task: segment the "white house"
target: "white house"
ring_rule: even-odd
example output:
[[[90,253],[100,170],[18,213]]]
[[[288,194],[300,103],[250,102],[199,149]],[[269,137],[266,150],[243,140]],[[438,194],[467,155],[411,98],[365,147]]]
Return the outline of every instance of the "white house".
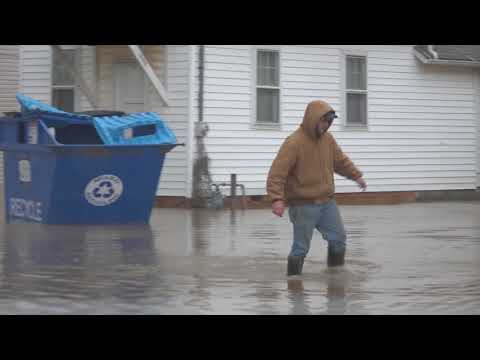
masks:
[[[369,192],[382,192],[475,189],[480,183],[480,54],[477,46],[349,45],[147,45],[139,47],[153,70],[153,76],[128,45],[62,45],[62,53],[78,72],[75,77],[50,45],[21,45],[20,50],[20,90],[27,95],[70,111],[98,109],[159,112],[185,145],[168,154],[157,195],[191,198],[193,185],[193,165],[196,155],[195,123],[200,120],[210,127],[205,142],[210,162],[210,172],[214,183],[228,182],[232,173],[237,174],[238,182],[245,185],[247,195],[264,195],[266,177],[273,158],[286,136],[300,125],[306,104],[313,99],[325,99],[338,111],[339,117],[332,127],[332,132],[344,150],[364,172],[369,185]],[[337,193],[358,192],[357,184],[337,177]]]

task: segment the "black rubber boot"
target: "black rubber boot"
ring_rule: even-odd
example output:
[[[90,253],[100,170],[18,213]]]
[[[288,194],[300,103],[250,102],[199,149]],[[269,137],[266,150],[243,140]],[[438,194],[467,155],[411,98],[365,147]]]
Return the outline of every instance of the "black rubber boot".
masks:
[[[301,275],[303,267],[304,261],[304,257],[300,256],[289,256],[288,259],[287,272],[287,276],[300,275]]]
[[[333,252],[329,247],[328,252],[327,263],[328,267],[330,267],[343,266],[345,262],[344,260],[345,256],[345,249],[338,251]]]

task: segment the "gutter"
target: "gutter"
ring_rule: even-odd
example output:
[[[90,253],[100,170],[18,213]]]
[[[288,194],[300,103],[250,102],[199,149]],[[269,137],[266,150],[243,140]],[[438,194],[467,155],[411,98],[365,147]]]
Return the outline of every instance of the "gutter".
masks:
[[[427,45],[427,49],[430,54],[432,54],[433,58],[437,60],[438,58],[438,53],[434,50],[434,46],[432,45]]]
[[[429,48],[429,52],[435,57],[436,56],[432,54],[436,54],[437,58],[433,59],[430,59],[426,57],[421,53],[418,50],[414,49],[414,54],[422,63],[430,65],[464,66],[467,67],[480,67],[480,62],[469,61],[453,60],[444,60],[438,59],[438,54],[435,52],[431,53]],[[431,46],[430,44],[429,47]]]

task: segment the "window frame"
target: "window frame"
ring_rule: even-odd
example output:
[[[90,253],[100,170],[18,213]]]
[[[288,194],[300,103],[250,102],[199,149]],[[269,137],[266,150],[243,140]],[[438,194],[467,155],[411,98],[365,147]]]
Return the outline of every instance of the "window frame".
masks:
[[[281,46],[267,45],[258,45],[256,46],[252,46],[251,56],[252,62],[252,77],[251,92],[252,96],[251,119],[251,129],[270,130],[281,130],[282,126],[282,76],[281,72],[282,66],[282,57]],[[257,59],[259,51],[265,51],[276,52],[278,55],[278,86],[257,85],[257,76],[258,66]],[[278,122],[261,122],[257,121],[257,101],[258,103],[257,92],[257,88],[278,90]]]
[[[52,106],[55,106],[53,101],[54,99],[54,90],[73,90],[73,112],[79,111],[79,92],[77,88],[79,86],[73,78],[73,85],[54,85],[54,69],[55,67],[53,50],[51,53],[51,87],[50,102]],[[74,57],[74,67],[78,67],[80,63],[79,59],[80,55],[78,46],[74,45],[61,45],[62,50],[70,50],[74,52],[73,59]]]
[[[356,50],[347,50],[349,49],[343,51],[342,62],[342,107],[343,119],[342,123],[343,127],[352,130],[368,130],[370,125],[369,118],[369,98],[368,55],[368,51]],[[347,59],[350,57],[363,57],[365,60],[365,90],[351,89],[347,89]],[[348,94],[366,94],[366,100],[365,123],[348,123],[348,102],[347,100]]]

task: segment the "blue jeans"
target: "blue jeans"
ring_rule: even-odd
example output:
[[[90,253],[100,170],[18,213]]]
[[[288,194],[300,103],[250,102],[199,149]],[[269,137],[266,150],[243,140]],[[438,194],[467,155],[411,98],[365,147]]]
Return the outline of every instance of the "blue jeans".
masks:
[[[316,228],[322,235],[324,239],[328,242],[328,247],[333,253],[346,251],[346,234],[341,216],[337,206],[336,201],[334,199],[322,204],[310,204],[299,206],[293,206],[289,208],[289,213],[290,221],[293,223],[294,235],[293,243],[290,254],[292,256],[306,256],[309,251],[314,229]]]

